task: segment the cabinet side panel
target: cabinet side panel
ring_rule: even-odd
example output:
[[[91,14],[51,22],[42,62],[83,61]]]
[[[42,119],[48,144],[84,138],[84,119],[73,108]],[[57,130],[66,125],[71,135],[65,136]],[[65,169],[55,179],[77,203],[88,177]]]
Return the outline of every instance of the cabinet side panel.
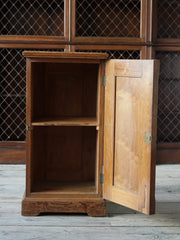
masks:
[[[32,109],[31,98],[31,92],[32,88],[31,81],[32,74],[31,69],[31,63],[29,59],[27,59],[26,62],[26,100],[27,98],[26,103],[26,124],[30,126],[31,120],[31,113]],[[30,131],[26,133],[26,197],[30,196],[31,186],[31,180],[32,182],[31,173],[31,152],[31,133]]]

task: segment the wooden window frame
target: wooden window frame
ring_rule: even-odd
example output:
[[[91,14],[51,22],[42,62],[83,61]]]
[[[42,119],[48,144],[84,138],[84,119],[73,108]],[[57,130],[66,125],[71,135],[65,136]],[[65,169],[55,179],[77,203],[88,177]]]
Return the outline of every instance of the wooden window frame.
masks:
[[[134,50],[139,50],[140,52],[140,59],[146,59],[146,46],[139,46],[135,45],[133,46],[129,45],[131,46],[117,45],[72,45],[71,47],[71,51],[74,52],[76,52],[76,50],[83,50],[81,51],[85,50],[85,51],[87,50],[92,51],[90,50],[95,51],[102,50],[106,51],[111,50],[123,50],[121,51],[125,50],[129,51]]]
[[[159,0],[149,0],[153,2],[152,3],[150,7],[149,5],[150,12],[150,16],[151,20],[150,20],[152,24],[151,25],[151,40],[157,45],[161,46],[170,45],[170,46],[172,45],[176,46],[180,45],[180,38],[159,38],[157,37],[158,33],[158,8],[157,10],[158,5],[158,1],[161,1]]]
[[[148,6],[147,0],[141,0],[141,10],[140,29],[140,38],[122,37],[76,37],[76,12],[75,14],[76,6],[76,0],[71,0],[70,9],[71,7],[71,41],[75,43],[81,43],[92,44],[96,43],[101,44],[116,43],[121,44],[119,43],[126,44],[130,44],[128,45],[135,44],[143,44],[147,39],[147,33],[146,28],[148,21],[148,16],[147,12]]]
[[[64,36],[41,36],[23,35],[0,35],[0,45],[9,44],[21,44],[21,46],[24,44],[30,44],[28,45],[35,44],[41,44],[58,45],[59,43],[63,44],[63,43],[68,41],[69,37],[69,19],[70,15],[69,10],[69,0],[64,0]]]

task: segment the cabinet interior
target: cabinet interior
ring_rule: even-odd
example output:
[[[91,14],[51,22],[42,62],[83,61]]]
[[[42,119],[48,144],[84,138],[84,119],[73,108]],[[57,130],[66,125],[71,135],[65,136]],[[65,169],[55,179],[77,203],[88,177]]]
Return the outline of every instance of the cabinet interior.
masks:
[[[32,192],[46,192],[55,193],[70,192],[74,193],[81,192],[95,192],[95,176],[96,154],[97,135],[95,127],[65,126],[56,127],[48,126],[43,127],[34,127],[32,145],[32,164],[33,168],[32,177],[33,181],[32,188]]]
[[[96,193],[96,170],[98,138],[98,117],[97,113],[98,103],[98,64],[68,63],[34,62],[32,65],[32,80],[31,85],[32,97],[31,101],[32,105],[32,137],[31,141],[32,163],[32,187],[31,192],[35,194],[37,193],[50,194],[71,194]]]
[[[95,121],[97,114],[97,86],[98,70],[99,64],[68,63],[32,63],[32,75],[33,73],[32,82],[33,93],[32,106],[32,122],[47,120],[55,120],[79,118],[89,118],[89,120],[94,119]]]

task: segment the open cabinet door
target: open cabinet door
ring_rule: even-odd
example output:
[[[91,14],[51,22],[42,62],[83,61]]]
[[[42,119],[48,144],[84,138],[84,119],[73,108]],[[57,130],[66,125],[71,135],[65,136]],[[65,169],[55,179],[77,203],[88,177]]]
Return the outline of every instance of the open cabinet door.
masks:
[[[155,181],[156,147],[157,96],[157,91],[159,67],[159,62],[156,60],[108,60],[106,67],[106,77],[107,79],[105,91],[105,114],[104,137],[104,178],[103,197],[108,200],[147,214],[153,214],[155,210]]]

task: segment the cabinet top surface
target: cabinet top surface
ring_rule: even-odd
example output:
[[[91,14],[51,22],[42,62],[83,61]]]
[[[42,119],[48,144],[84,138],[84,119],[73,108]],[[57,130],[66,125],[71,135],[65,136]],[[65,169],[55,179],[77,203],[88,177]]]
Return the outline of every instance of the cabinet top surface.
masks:
[[[85,53],[81,52],[81,53],[74,52],[70,53],[61,52],[57,52],[39,51],[24,51],[23,54],[23,56],[30,58],[49,58],[64,59],[62,58],[69,59],[106,59],[110,56],[108,54],[104,53]]]

